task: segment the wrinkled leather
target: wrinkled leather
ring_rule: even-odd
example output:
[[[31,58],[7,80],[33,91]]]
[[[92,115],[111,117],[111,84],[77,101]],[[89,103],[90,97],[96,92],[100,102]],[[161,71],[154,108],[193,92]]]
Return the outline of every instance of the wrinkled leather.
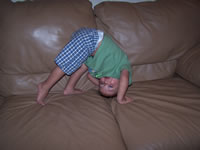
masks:
[[[131,4],[125,3],[106,2],[95,7],[96,19],[95,23],[94,13],[89,2],[85,0],[37,0],[14,4],[7,0],[0,0],[0,7],[0,105],[0,150],[70,150],[148,150],[200,150],[200,93],[199,82],[199,39],[199,0],[160,0],[156,2],[150,2]],[[41,106],[36,103],[37,84],[46,79],[50,72],[55,66],[53,59],[70,38],[72,32],[83,26],[96,27],[96,25],[110,34],[128,55],[132,63],[134,83],[128,88],[127,95],[135,101],[125,105],[121,105],[116,102],[116,98],[105,98],[101,96],[84,74],[78,83],[77,87],[88,91],[79,95],[64,96],[62,92],[69,77],[67,76],[57,83],[45,100],[46,106]],[[174,77],[175,70],[180,76]]]
[[[133,82],[145,81],[161,79],[165,78],[169,78],[174,76],[175,68],[176,70],[176,65],[177,61],[176,60],[172,60],[172,61],[161,62],[159,63],[149,64],[137,65],[133,65],[132,70],[133,68],[133,72],[132,79],[133,77]]]
[[[180,58],[179,57],[178,62],[176,72],[180,75],[185,79],[196,85],[200,87],[200,45],[194,48],[193,48],[186,53]]]
[[[190,83],[179,78],[170,78],[170,79],[150,81],[140,82],[134,84],[128,91],[128,95],[133,95],[134,102],[126,105],[120,105],[113,101],[112,102],[112,110],[115,115],[120,127],[121,132],[128,150],[139,150],[144,149],[151,150],[200,150],[200,143],[199,145],[200,138],[200,89],[190,84]]]
[[[1,44],[0,59],[0,95],[6,96],[22,94],[33,94],[37,92],[37,84],[45,80],[50,72],[55,66],[54,59],[59,52],[65,45],[68,42],[71,35],[74,31],[82,27],[96,27],[91,5],[87,0],[61,0],[55,1],[51,0],[49,1],[43,1],[20,3],[7,3],[1,2],[0,9],[1,26],[0,30],[1,34],[0,40]],[[54,88],[52,92],[60,91],[64,86],[59,86],[59,88]],[[64,85],[66,80],[62,80],[59,85]],[[81,82],[83,83],[87,82],[87,78],[81,78],[86,82]],[[85,88],[86,85],[82,84],[81,88]]]
[[[97,17],[97,26],[111,35],[116,41],[123,50],[127,53],[132,66],[137,66],[138,70],[134,70],[133,79],[135,81],[141,81],[140,75],[142,71],[146,74],[142,74],[144,81],[149,78],[149,80],[166,78],[168,74],[168,76],[173,76],[175,72],[176,64],[176,60],[188,50],[198,43],[200,42],[200,21],[199,17],[200,11],[200,2],[197,0],[159,0],[156,2],[148,2],[135,4],[133,3],[127,3],[119,2],[115,3],[109,2],[105,2],[95,7],[95,13]],[[173,61],[173,63],[168,63],[167,68],[168,68],[165,72],[166,64],[169,61]],[[148,67],[143,67],[144,64],[148,64]]]
[[[78,96],[74,95],[70,96],[65,96],[62,94],[50,94],[47,100],[48,104],[45,106],[38,105],[35,101],[36,95],[30,95],[12,96],[6,99],[6,102],[0,110],[0,150],[55,150],[63,150],[105,150],[103,149],[112,150],[126,150],[116,121],[104,99],[93,90]]]

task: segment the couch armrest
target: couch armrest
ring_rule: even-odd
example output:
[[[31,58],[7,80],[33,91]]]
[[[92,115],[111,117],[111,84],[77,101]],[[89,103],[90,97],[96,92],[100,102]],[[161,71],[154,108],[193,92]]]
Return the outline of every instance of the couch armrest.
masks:
[[[199,46],[192,49],[187,52],[181,57],[178,60],[176,71],[177,73],[185,79],[189,81],[198,86],[200,86],[200,44]]]

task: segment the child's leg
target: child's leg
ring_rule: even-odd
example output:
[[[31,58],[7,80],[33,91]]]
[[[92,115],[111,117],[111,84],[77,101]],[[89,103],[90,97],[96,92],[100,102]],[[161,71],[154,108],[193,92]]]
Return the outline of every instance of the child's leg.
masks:
[[[90,73],[88,73],[87,76],[90,81],[97,86],[99,86],[99,79],[95,78],[90,75]]]
[[[48,95],[49,90],[53,87],[58,80],[66,74],[57,66],[51,73],[45,81],[40,83],[38,86],[38,89],[37,102],[42,105],[45,105],[44,101],[43,103],[44,98]]]
[[[86,65],[85,64],[81,64],[83,65],[76,71],[71,75],[66,86],[64,90],[64,95],[76,94],[81,93],[82,93],[82,91],[78,89],[75,88],[75,87],[77,83],[81,77],[87,70],[88,69]]]

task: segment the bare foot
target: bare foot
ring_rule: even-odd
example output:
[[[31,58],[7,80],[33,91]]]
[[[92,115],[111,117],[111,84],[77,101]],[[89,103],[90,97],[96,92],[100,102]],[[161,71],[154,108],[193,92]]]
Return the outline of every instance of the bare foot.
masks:
[[[43,82],[39,84],[38,87],[38,91],[37,100],[38,104],[45,105],[45,103],[43,101],[46,97],[48,94],[48,89],[47,91],[44,87],[44,83]]]

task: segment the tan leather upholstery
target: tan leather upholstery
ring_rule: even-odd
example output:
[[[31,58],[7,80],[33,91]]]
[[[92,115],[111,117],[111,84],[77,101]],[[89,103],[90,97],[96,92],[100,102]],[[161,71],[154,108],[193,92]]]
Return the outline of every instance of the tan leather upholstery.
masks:
[[[178,60],[177,69],[177,73],[179,74],[185,79],[189,81],[198,86],[200,86],[200,46],[196,46],[198,47],[193,48],[190,50],[185,54]]]
[[[6,103],[0,111],[0,134],[0,146],[1,150],[14,150],[18,149],[23,150],[42,150],[40,149],[49,150],[53,150],[57,149],[62,150],[88,150],[92,149],[99,150],[107,149],[112,150],[125,150],[125,146],[122,139],[118,126],[108,106],[104,101],[102,97],[97,94],[96,91],[91,91],[77,97],[76,95],[67,97],[61,94],[50,94],[48,100],[49,103],[45,107],[35,104],[35,96],[31,95],[13,96],[6,99]]]
[[[97,22],[98,27],[104,30],[111,35],[128,55],[132,65],[137,67],[133,68],[134,72],[133,77],[134,81],[141,81],[141,72],[145,72],[142,76],[144,82],[146,79],[151,80],[164,78],[172,76],[174,74],[176,65],[176,60],[186,51],[191,48],[199,42],[200,33],[199,30],[200,22],[199,15],[200,11],[199,7],[197,0],[189,0],[191,1],[183,0],[160,0],[156,2],[152,2],[140,3],[136,4],[119,2],[120,3],[115,3],[109,2],[103,3],[95,7],[95,13],[97,16]]]
[[[200,93],[198,88],[183,80],[179,78],[170,78],[170,79],[150,81],[141,82],[135,83],[133,87],[130,88],[128,93],[131,95],[134,95],[135,102],[127,105],[118,105],[114,100],[112,103],[112,108],[120,127],[121,132],[128,149],[132,150],[134,149],[138,150],[143,149],[174,150],[198,150],[200,147],[199,141],[200,137],[200,122],[198,118],[200,117]]]
[[[17,4],[10,3],[6,4],[2,2],[1,8],[1,17],[2,21],[0,30],[2,35],[1,38],[0,65],[0,94],[4,96],[23,94],[36,94],[37,90],[37,84],[46,79],[51,70],[55,67],[54,59],[59,52],[69,40],[70,37],[73,32],[81,27],[96,27],[95,21],[93,15],[91,5],[87,0],[68,0],[66,1],[60,0],[56,2],[52,0],[50,1],[42,1],[22,3],[15,3]],[[67,79],[63,79],[51,92],[57,92],[64,88]],[[81,87],[85,87],[83,84]]]
[[[0,0],[0,123],[0,150],[200,150],[200,73],[199,69],[200,63],[200,16],[200,0],[159,0],[155,2],[132,3],[107,2],[100,4],[93,11],[91,3],[87,0],[37,0],[20,3],[12,3],[8,0]],[[86,74],[80,79],[77,87],[87,91],[83,94],[67,96],[63,96],[63,89],[68,79],[67,76],[57,83],[45,100],[47,104],[43,106],[36,103],[38,83],[46,79],[50,72],[55,67],[54,58],[68,41],[73,31],[81,27],[92,27],[101,29],[110,34],[112,37],[127,54],[131,62],[133,70],[133,84],[128,88],[127,95],[135,101],[125,105],[121,105],[116,102],[116,98],[105,98],[99,95],[96,87],[87,79]]]

